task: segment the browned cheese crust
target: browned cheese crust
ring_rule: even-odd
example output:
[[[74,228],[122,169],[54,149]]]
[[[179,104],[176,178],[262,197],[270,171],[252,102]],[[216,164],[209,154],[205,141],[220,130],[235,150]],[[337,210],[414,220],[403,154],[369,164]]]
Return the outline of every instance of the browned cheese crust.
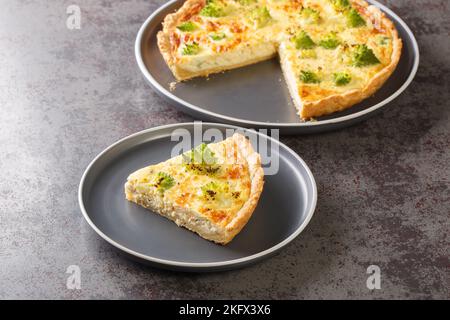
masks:
[[[364,9],[365,12],[370,18],[381,20],[380,27],[390,33],[392,37],[392,52],[390,63],[373,76],[367,84],[367,85],[360,89],[352,89],[346,92],[337,94],[333,94],[324,98],[312,101],[302,101],[302,106],[297,106],[301,118],[305,120],[329,114],[346,109],[356,104],[372,95],[381,87],[394,71],[400,59],[402,48],[402,42],[393,23],[376,7],[361,0],[352,0],[351,2]],[[210,74],[225,71],[224,68],[219,67],[199,72],[191,72],[178,67],[175,58],[175,54],[176,46],[173,42],[177,40],[171,38],[177,25],[197,14],[206,4],[205,0],[187,0],[180,9],[173,13],[166,16],[163,23],[163,29],[157,33],[158,46],[163,57],[176,79],[180,81],[199,76],[207,76]],[[272,54],[226,67],[226,70],[240,67],[265,60],[273,57],[273,54]]]
[[[390,64],[385,67],[372,77],[368,84],[362,89],[354,90],[341,94],[332,95],[316,101],[311,102],[305,101],[301,110],[300,116],[304,119],[308,119],[325,115],[344,110],[358,103],[374,94],[385,82],[391,75],[394,71],[400,59],[402,47],[402,42],[393,23],[375,6],[370,6],[364,1],[357,0],[352,2],[356,3],[362,7],[366,8],[369,13],[375,17],[381,17],[381,26],[387,30],[390,30],[393,40],[393,49]]]

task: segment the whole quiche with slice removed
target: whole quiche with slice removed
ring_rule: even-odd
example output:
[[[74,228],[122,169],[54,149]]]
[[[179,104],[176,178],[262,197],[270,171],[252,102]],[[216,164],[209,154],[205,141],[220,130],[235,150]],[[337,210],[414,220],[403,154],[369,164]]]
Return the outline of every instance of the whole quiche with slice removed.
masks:
[[[241,230],[247,223],[256,207],[263,189],[264,177],[260,156],[253,148],[250,143],[243,135],[235,133],[232,137],[217,143],[199,145],[190,151],[161,163],[149,166],[138,170],[129,176],[125,185],[125,195],[128,200],[153,211],[198,234],[205,239],[224,244],[230,242]]]
[[[305,120],[339,111],[348,108],[375,93],[393,73],[400,59],[402,44],[394,25],[378,8],[361,0],[187,0],[179,10],[166,16],[162,30],[157,34],[158,46],[167,64],[177,80],[185,80],[199,76],[203,76],[251,64],[278,56],[290,94],[301,118]]]

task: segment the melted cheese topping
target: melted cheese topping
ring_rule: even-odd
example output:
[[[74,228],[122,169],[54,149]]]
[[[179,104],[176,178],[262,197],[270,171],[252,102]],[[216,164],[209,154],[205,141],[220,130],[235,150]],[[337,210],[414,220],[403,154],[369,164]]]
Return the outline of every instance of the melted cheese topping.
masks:
[[[183,31],[178,28],[174,29],[171,38],[172,51],[178,66],[192,72],[199,72],[221,67],[225,70],[228,66],[243,64],[247,61],[253,61],[257,57],[269,56],[277,51],[278,46],[283,46],[283,58],[288,60],[301,101],[312,101],[321,99],[327,96],[365,87],[373,76],[390,63],[392,51],[392,36],[387,28],[383,28],[366,8],[350,1],[351,6],[344,11],[335,9],[331,0],[211,0],[223,9],[223,17],[207,17],[201,14],[201,7],[186,20],[195,24],[195,30]],[[352,56],[357,45],[366,45],[373,53],[380,63],[357,67],[352,62]],[[305,32],[315,44],[310,49],[301,49],[295,46],[295,36],[300,32]],[[357,27],[349,27],[346,14],[351,7],[361,16],[365,23]],[[319,44],[330,33],[334,33],[340,44],[336,48],[327,49]],[[302,71],[312,72],[317,77],[317,81],[307,82],[301,79]],[[336,73],[344,73],[351,78],[347,83],[338,85],[336,81]],[[319,20],[312,20],[301,13],[304,9],[313,10],[319,15]],[[196,46],[194,54],[186,54],[186,47],[192,45]],[[214,35],[220,35],[219,39],[213,39]],[[266,19],[269,12],[270,18]]]
[[[133,173],[128,180],[133,186],[134,192],[149,197],[160,197],[163,202],[170,205],[195,211],[213,223],[222,226],[228,225],[250,196],[251,180],[247,164],[242,157],[234,144],[230,144],[229,139],[215,144],[211,144],[207,147],[213,156],[214,161],[203,164],[199,161],[188,162],[184,156],[178,156],[161,163],[144,168]]]
[[[307,7],[317,9],[320,14],[320,21],[316,24],[305,23],[301,18],[297,18],[300,26],[293,33],[299,29],[306,32],[316,45],[310,50],[297,49],[292,41],[286,41],[286,49],[285,53],[293,69],[297,83],[299,95],[302,101],[311,101],[318,100],[330,95],[342,93],[355,89],[361,89],[365,87],[373,76],[390,63],[392,51],[392,36],[374,24],[368,14],[361,8],[356,9],[365,21],[365,26],[353,27],[348,26],[345,14],[334,9],[330,1],[303,1]],[[380,63],[364,66],[355,66],[352,62],[352,55],[358,45],[366,45],[374,54]],[[331,33],[335,34],[340,44],[335,49],[327,49],[319,45],[321,40]],[[304,83],[300,76],[301,71],[313,72],[320,80],[316,83]],[[351,79],[346,85],[337,85],[334,78],[336,73],[346,73]]]

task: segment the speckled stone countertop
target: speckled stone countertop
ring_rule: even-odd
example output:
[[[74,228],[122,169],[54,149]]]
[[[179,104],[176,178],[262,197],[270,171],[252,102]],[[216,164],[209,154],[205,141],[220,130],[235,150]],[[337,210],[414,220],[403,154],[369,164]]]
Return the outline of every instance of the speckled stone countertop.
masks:
[[[310,224],[298,238],[276,256],[250,267],[222,273],[188,274],[157,270],[128,260],[95,234],[82,217],[77,200],[77,187],[83,171],[95,155],[118,139],[140,130],[159,125],[193,120],[163,101],[147,86],[134,61],[134,42],[137,30],[150,13],[164,2],[160,0],[99,1],[87,0],[72,1],[81,7],[81,30],[69,30],[66,26],[66,9],[72,2],[62,1],[12,0],[3,2],[0,12],[0,160],[0,298],[142,298],[146,299],[187,298],[261,298],[265,299],[366,298],[449,298],[450,124],[450,4],[447,0],[383,1],[404,19],[416,35],[421,52],[421,63],[416,78],[407,91],[376,116],[358,125],[339,131],[309,136],[283,137],[282,141],[291,147],[308,163],[316,178],[319,194],[317,210]],[[381,290],[368,290],[366,268],[373,263],[381,268]],[[81,290],[67,290],[68,265],[78,265],[81,270]]]

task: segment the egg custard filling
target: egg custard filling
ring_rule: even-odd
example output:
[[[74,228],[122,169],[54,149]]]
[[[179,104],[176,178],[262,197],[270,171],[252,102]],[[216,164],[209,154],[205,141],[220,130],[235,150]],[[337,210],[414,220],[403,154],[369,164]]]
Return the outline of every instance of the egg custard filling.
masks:
[[[394,71],[400,58],[402,43],[392,22],[376,7],[368,4],[362,0],[187,0],[179,10],[167,16],[163,23],[163,30],[157,34],[159,48],[166,62],[177,80],[183,80],[240,67],[269,59],[278,55],[288,88],[300,117],[305,120],[343,110],[368,97],[378,90]]]
[[[174,221],[177,225],[182,226],[198,234],[204,238],[218,243],[225,244],[232,240],[234,236],[240,232],[250,218],[256,206],[263,188],[263,173],[259,154],[255,152],[247,139],[238,133],[220,143],[202,144],[190,151],[161,163],[149,166],[138,170],[129,176],[125,185],[125,193],[128,200],[158,213]]]

